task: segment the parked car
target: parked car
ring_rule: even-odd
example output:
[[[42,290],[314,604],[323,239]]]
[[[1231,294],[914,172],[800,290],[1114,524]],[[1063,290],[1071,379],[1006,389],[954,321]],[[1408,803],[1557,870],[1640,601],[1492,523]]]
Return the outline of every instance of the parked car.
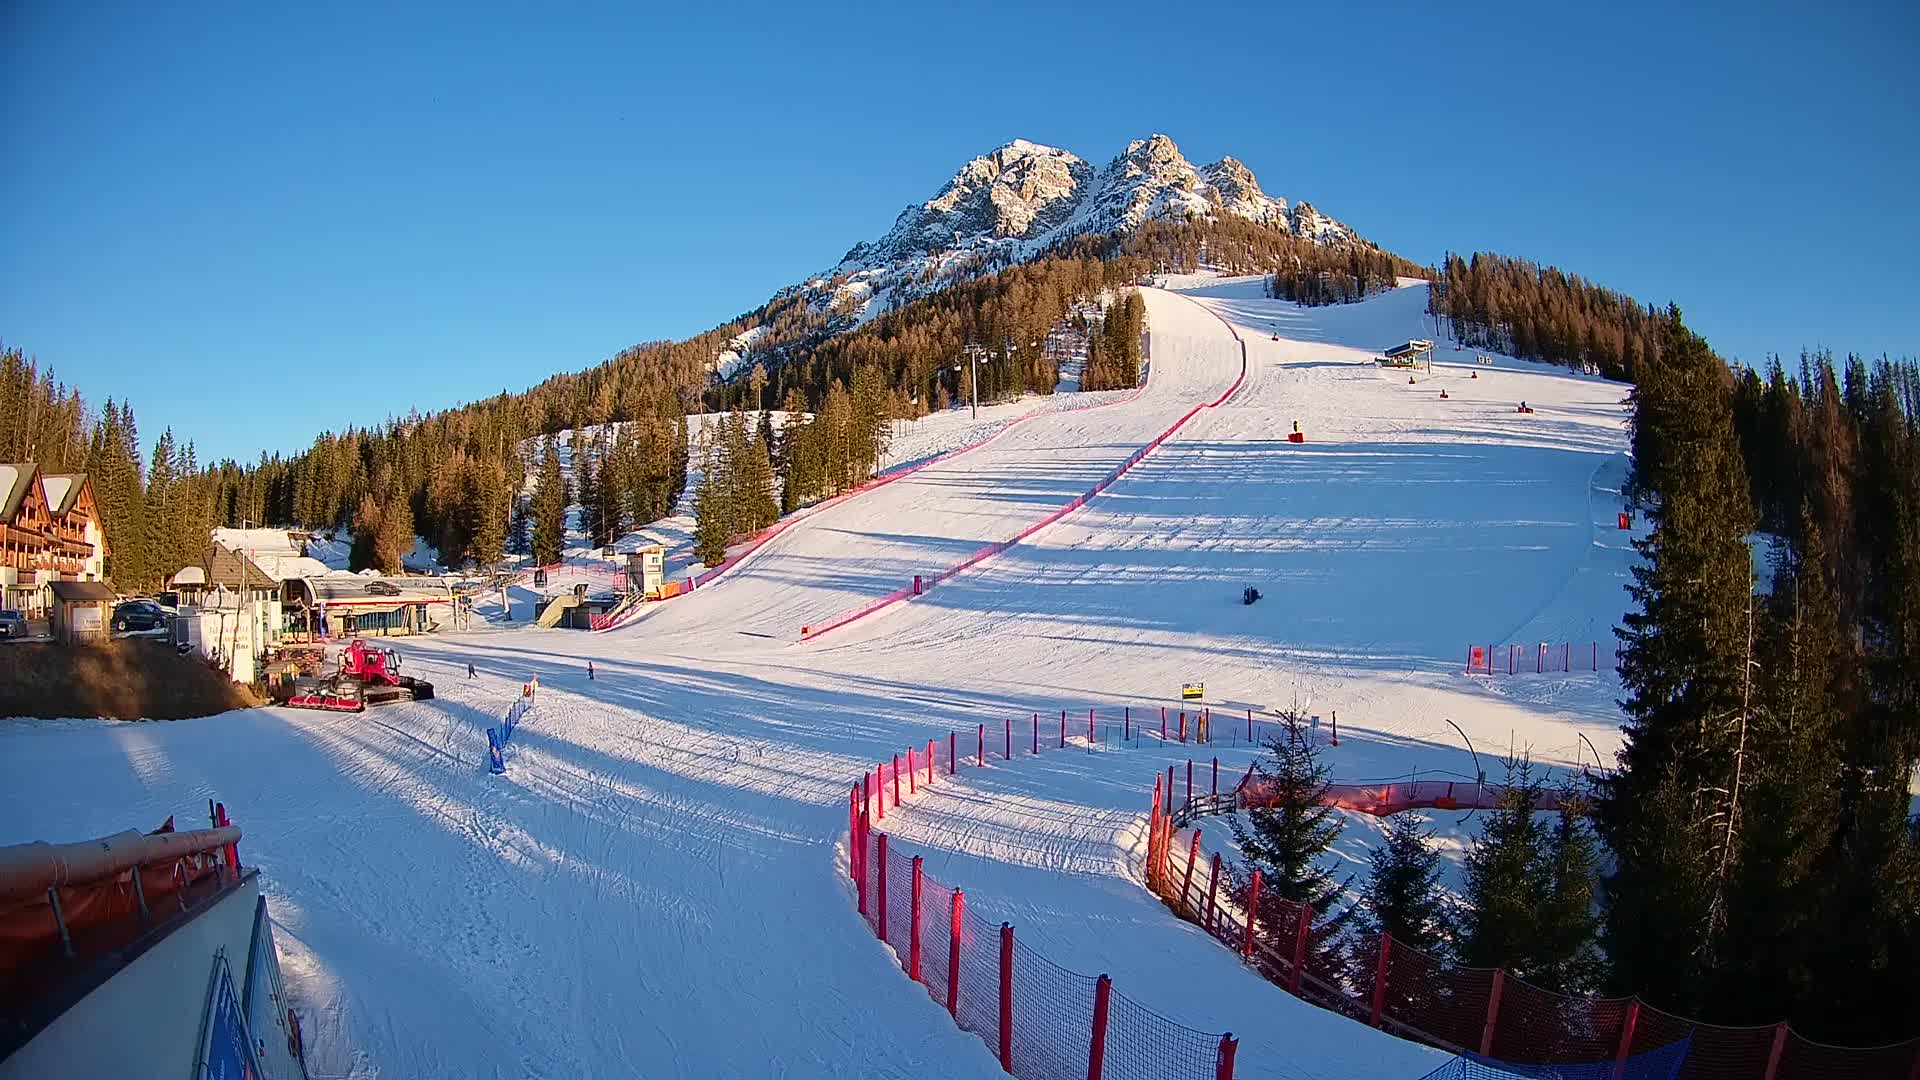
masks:
[[[29,632],[26,620],[22,612],[15,610],[0,610],[0,638],[22,638],[27,636]]]
[[[136,631],[148,631],[166,628],[167,615],[158,604],[148,600],[132,600],[118,604],[114,609],[111,624],[113,630],[117,632]]]

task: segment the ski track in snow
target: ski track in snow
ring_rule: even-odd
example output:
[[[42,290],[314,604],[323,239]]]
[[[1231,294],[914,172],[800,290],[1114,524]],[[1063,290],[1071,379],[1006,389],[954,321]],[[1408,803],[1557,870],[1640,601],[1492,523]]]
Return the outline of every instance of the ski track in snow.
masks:
[[[998,1076],[991,1053],[906,980],[854,911],[844,845],[847,787],[875,763],[951,733],[971,759],[984,722],[989,766],[939,775],[882,824],[939,882],[966,888],[970,907],[1065,968],[1112,975],[1122,994],[1189,1026],[1239,1035],[1241,1077],[1420,1077],[1442,1057],[1290,998],[1168,913],[1139,887],[1145,804],[1156,774],[1197,754],[1196,788],[1238,781],[1254,751],[1243,740],[1244,709],[1339,712],[1341,744],[1328,758],[1340,780],[1474,771],[1448,720],[1468,731],[1486,768],[1514,747],[1557,770],[1617,745],[1611,671],[1489,679],[1460,674],[1467,644],[1598,639],[1608,654],[1631,550],[1612,522],[1626,446],[1622,386],[1501,357],[1491,369],[1448,350],[1413,385],[1366,362],[1379,348],[1422,334],[1424,289],[1408,287],[1351,307],[1307,309],[1261,297],[1256,279],[1184,278],[1147,291],[1153,378],[1138,398],[1070,412],[1064,395],[991,443],[812,516],[725,577],[612,634],[492,629],[396,643],[438,696],[351,717],[270,707],[183,723],[9,722],[8,841],[93,837],[223,799],[245,831],[243,859],[260,867],[319,1076]],[[1247,345],[1246,383],[1077,512],[915,600],[802,646],[799,627],[931,574],[1067,503],[1195,405],[1214,400],[1241,372],[1232,323]],[[1086,708],[1157,731],[1159,711],[1186,681],[1205,681],[1221,746],[1087,744]],[[485,732],[535,673],[541,694],[509,747],[506,777],[484,771]],[[1004,412],[921,436],[928,455],[1008,423]],[[1349,871],[1362,859],[1372,826],[1354,823],[1335,855]],[[1202,822],[1210,849],[1225,850],[1225,822]],[[1454,850],[1471,823],[1442,823]],[[1297,419],[1309,442],[1284,441]]]

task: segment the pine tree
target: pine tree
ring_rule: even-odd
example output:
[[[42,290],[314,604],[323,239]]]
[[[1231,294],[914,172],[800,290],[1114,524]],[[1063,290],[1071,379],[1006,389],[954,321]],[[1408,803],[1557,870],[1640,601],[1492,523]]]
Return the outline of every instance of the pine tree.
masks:
[[[398,485],[394,485],[380,509],[378,526],[371,551],[372,565],[383,573],[396,574],[404,570],[404,558],[413,551],[417,539],[414,528],[410,502]]]
[[[1309,967],[1316,970],[1338,969],[1342,935],[1351,911],[1334,912],[1334,907],[1353,879],[1336,880],[1321,863],[1343,827],[1339,813],[1325,803],[1331,770],[1320,761],[1320,751],[1306,719],[1295,711],[1280,712],[1281,733],[1267,742],[1268,755],[1255,760],[1253,784],[1267,794],[1266,805],[1246,810],[1244,824],[1238,816],[1229,821],[1244,860],[1235,880],[1236,893],[1244,903],[1253,871],[1262,873],[1262,925],[1282,925],[1281,900],[1309,905],[1315,914]]]
[[[533,520],[532,553],[536,565],[549,565],[560,561],[565,541],[567,508],[570,501],[566,483],[561,471],[557,442],[549,435],[543,442],[540,468],[532,498],[531,512]]]
[[[1752,571],[1745,537],[1755,523],[1732,422],[1727,368],[1670,308],[1663,322],[1662,362],[1647,366],[1633,392],[1633,487],[1654,527],[1648,537],[1635,543],[1642,556],[1628,591],[1641,607],[1623,618],[1621,680],[1627,692],[1619,769],[1602,784],[1596,818],[1615,861],[1607,886],[1606,941],[1616,988],[1643,994],[1662,1007],[1697,1011],[1703,1003],[1706,976],[1718,949],[1728,881],[1735,868],[1741,785],[1736,780],[1749,713]]]
[[[1445,890],[1440,885],[1441,857],[1432,844],[1434,834],[1419,811],[1405,811],[1390,817],[1383,841],[1370,852],[1370,873],[1360,895],[1361,928],[1372,936],[1390,932],[1397,946],[1405,945],[1438,957],[1445,954],[1449,932],[1449,914]]]
[[[1539,897],[1537,965],[1527,974],[1531,981],[1546,988],[1568,995],[1590,995],[1598,990],[1604,965],[1598,950],[1598,852],[1586,818],[1590,806],[1585,796],[1568,787],[1560,791],[1560,808],[1544,851],[1546,891]]]
[[[1548,839],[1536,821],[1534,808],[1542,789],[1532,777],[1532,764],[1524,757],[1507,763],[1506,789],[1465,856],[1466,886],[1456,951],[1461,963],[1473,968],[1503,967],[1528,977],[1539,969],[1545,952],[1539,906],[1550,887],[1544,856]]]
[[[173,434],[169,427],[155,444],[147,480],[141,525],[141,548],[143,559],[140,577],[131,583],[141,589],[153,588],[186,565],[177,549],[177,522],[181,507],[174,472],[176,449]]]
[[[358,503],[350,525],[353,538],[349,554],[349,568],[356,572],[370,568],[381,569],[376,551],[381,528],[382,510],[380,501],[370,492],[362,495]]]
[[[695,535],[694,555],[704,566],[713,567],[724,561],[731,530],[731,509],[728,503],[728,490],[731,485],[723,453],[709,442],[703,449],[702,481],[694,496]]]

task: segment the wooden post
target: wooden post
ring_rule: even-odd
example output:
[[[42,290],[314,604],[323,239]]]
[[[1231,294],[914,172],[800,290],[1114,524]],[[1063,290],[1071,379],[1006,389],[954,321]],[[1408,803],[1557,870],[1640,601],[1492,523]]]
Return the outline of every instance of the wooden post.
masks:
[[[911,864],[911,916],[909,974],[911,979],[916,982],[922,981],[922,944],[923,860],[921,856],[914,855]]]
[[[961,940],[964,911],[964,901],[962,889],[954,888],[951,901],[949,957],[947,970],[948,980],[946,1005],[951,1016],[957,1017]]]
[[[1383,932],[1380,941],[1372,999],[1370,1025],[1379,1029],[1382,1025],[1384,1001],[1387,985],[1392,939],[1390,932]]]
[[[1195,829],[1191,841],[1189,856],[1180,899],[1180,909],[1182,913],[1186,910],[1193,878],[1194,868],[1198,858],[1201,840],[1201,829]]]
[[[1499,1007],[1504,984],[1504,969],[1495,969],[1479,1052],[1482,1057],[1491,1057]]]
[[[999,1019],[999,1057],[1004,1072],[1012,1073],[1013,983],[1013,958],[1014,932],[1010,924],[1003,922],[1001,929],[1000,952]]]
[[[1775,1080],[1784,1051],[1788,1032],[1788,1024],[1783,1020],[1777,1025],[1771,1045],[1767,1064],[1762,1080]]]
[[[1212,855],[1204,927],[1210,934],[1213,930],[1220,866],[1220,856],[1217,852]]]
[[[1088,1080],[1101,1080],[1103,1075],[1106,1034],[1110,1003],[1111,980],[1105,973],[1097,977],[1087,1075]]]
[[[1640,1000],[1636,997],[1630,1000],[1628,1011],[1624,1020],[1615,1060],[1615,1068],[1612,1075],[1612,1080],[1623,1080],[1627,1061],[1630,1055],[1641,1006]]]
[[[1246,915],[1246,925],[1242,948],[1243,959],[1250,960],[1252,955],[1260,894],[1261,880],[1261,871],[1256,869],[1253,875]]]

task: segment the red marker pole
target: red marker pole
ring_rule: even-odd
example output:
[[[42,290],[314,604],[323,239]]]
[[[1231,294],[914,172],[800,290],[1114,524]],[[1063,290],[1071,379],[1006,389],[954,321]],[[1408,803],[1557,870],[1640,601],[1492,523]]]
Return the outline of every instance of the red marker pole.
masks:
[[[1013,993],[1013,956],[1014,932],[1010,924],[1003,922],[1001,929],[999,1002],[1000,1008],[999,1039],[999,1057],[1004,1072],[1012,1073]]]
[[[957,1017],[957,1008],[959,985],[961,938],[964,914],[964,900],[962,890],[955,888],[951,899],[949,957],[947,969],[948,979],[946,1003],[951,1016]]]
[[[917,770],[914,760],[914,748],[910,746],[907,751],[907,765],[908,791],[910,795],[916,792],[916,778]]]
[[[896,808],[901,802],[901,775],[899,754],[895,754],[892,761],[893,771],[892,781],[894,801]]]
[[[934,778],[935,741],[930,738],[927,749],[926,756],[927,783],[932,786]]]
[[[888,892],[888,835],[883,832],[878,837],[878,874],[877,925],[878,935],[883,942],[887,940]]]
[[[984,725],[983,723],[978,726],[978,755],[980,767],[984,767],[986,763],[984,751]]]
[[[1097,978],[1087,1076],[1089,1080],[1102,1080],[1111,991],[1111,980],[1105,973]]]
[[[922,857],[917,855],[912,857],[910,950],[909,965],[910,978],[916,982],[922,981],[922,916],[923,886]]]
[[[951,776],[957,773],[957,750],[956,752],[957,738],[956,733],[950,732],[949,741],[949,771]]]

